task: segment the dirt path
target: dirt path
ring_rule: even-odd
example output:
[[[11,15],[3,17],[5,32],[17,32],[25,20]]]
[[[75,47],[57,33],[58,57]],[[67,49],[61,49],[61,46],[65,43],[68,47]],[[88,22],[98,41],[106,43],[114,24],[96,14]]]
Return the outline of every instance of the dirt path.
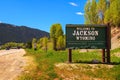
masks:
[[[0,53],[0,80],[13,80],[18,76],[19,76],[20,74],[24,69],[23,70],[24,66],[26,66],[26,61],[27,61],[25,57],[22,56],[26,53],[25,52],[24,49],[13,49],[9,50],[1,50]]]

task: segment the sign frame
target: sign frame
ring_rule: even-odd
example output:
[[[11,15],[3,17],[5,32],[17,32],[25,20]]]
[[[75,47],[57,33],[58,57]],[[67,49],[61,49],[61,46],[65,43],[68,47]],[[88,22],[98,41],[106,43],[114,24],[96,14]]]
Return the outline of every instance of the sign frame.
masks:
[[[107,25],[91,25],[75,24],[67,24],[66,27],[66,48],[77,49],[75,48],[79,49],[77,48],[82,49],[107,49],[108,40],[106,39],[108,39],[107,36],[108,36],[107,33],[108,32],[107,29]],[[81,34],[85,32],[93,33],[95,34],[86,35],[86,33],[83,35]],[[90,40],[84,40],[86,39],[92,39]],[[110,47],[111,49],[111,46]]]

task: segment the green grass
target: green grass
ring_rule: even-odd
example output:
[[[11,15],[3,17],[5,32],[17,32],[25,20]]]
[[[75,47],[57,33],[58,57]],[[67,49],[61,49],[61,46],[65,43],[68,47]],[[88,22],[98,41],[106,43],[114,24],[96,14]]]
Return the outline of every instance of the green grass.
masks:
[[[28,69],[29,73],[23,73],[23,75],[18,79],[21,80],[53,80],[55,79],[62,80],[61,76],[59,75],[58,74],[55,69],[55,64],[58,63],[66,63],[68,59],[68,53],[67,49],[66,51],[58,51],[48,50],[48,52],[47,53],[41,50],[37,50],[35,51],[31,49],[26,49],[27,54],[24,56],[32,56],[35,60],[36,64],[37,62],[36,68],[33,68],[35,69],[29,71],[29,68]],[[112,56],[111,59],[112,63],[117,63],[113,65],[114,67],[109,69],[106,67],[101,67],[99,63],[98,66],[98,68],[94,70],[94,72],[90,70],[91,68],[91,66],[88,66],[84,67],[86,66],[82,67],[87,70],[84,72],[83,70],[83,74],[87,75],[88,76],[97,78],[106,79],[120,80],[120,58],[116,57],[117,56]],[[85,63],[89,64],[86,62],[90,62],[94,59],[98,59],[97,60],[101,61],[101,55],[103,54],[98,51],[88,52],[81,53],[77,50],[73,50],[72,55],[73,62],[74,62],[81,65],[82,62],[83,64],[87,64]],[[120,50],[118,49],[111,51],[111,54],[115,54],[116,52],[120,52]],[[78,73],[79,74],[79,70],[75,70],[73,71],[74,73]],[[29,66],[27,67],[32,67],[33,66]],[[62,70],[65,71],[65,70],[66,69]],[[81,62],[80,64],[79,62]],[[74,72],[75,71],[77,71],[75,72]]]
[[[111,50],[111,55],[112,55],[111,59],[113,63],[118,63],[119,65],[120,61],[120,57],[116,57],[115,55],[116,53],[120,53],[120,48],[115,48],[117,49]]]
[[[88,52],[81,52],[81,53],[77,50],[75,51],[73,51],[73,61],[76,62],[84,62],[82,63],[87,62],[91,62],[93,60],[97,60],[101,61],[101,53],[100,53],[96,51]]]
[[[120,52],[120,48],[115,48],[117,49],[111,50],[111,54],[115,53]]]
[[[48,51],[47,53],[41,50],[33,51],[35,50],[28,49],[26,50],[27,52],[26,56],[30,56],[34,57],[34,58],[38,65],[37,66],[36,70],[33,71],[35,71],[34,74],[26,74],[22,76],[21,80],[52,80],[56,78],[62,79],[59,77],[58,77],[54,70],[54,64],[59,62],[63,62],[67,61],[67,55],[65,53],[67,52],[63,51],[58,52],[52,51]],[[39,75],[40,72],[42,75]]]

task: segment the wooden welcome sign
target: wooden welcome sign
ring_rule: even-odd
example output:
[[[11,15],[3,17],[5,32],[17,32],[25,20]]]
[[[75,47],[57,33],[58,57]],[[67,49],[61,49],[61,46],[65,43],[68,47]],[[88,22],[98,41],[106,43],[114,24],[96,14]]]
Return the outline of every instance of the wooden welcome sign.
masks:
[[[103,51],[103,62],[107,62],[108,63],[110,62],[110,58],[109,54],[110,54],[111,43],[110,26],[108,25],[88,25],[72,24],[67,24],[66,27],[66,48],[70,49],[69,50],[70,55],[68,56],[71,56],[71,50],[74,49],[102,49]],[[107,52],[107,57],[105,56],[105,52]],[[73,61],[71,60],[73,59],[69,59],[69,62]],[[104,59],[108,58],[107,59],[107,60]]]

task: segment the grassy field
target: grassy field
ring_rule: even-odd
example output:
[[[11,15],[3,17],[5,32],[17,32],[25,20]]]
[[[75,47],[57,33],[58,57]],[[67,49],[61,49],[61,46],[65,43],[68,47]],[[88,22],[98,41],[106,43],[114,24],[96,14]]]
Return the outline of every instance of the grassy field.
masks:
[[[19,80],[60,80],[64,79],[73,80],[86,80],[84,79],[91,80],[95,80],[93,79],[102,80],[120,80],[120,57],[116,57],[116,53],[120,53],[120,49],[116,49],[111,51],[111,60],[112,64],[91,64],[92,60],[96,60],[101,61],[101,53],[100,51],[84,52],[79,52],[79,50],[73,50],[73,52],[72,56],[73,62],[72,64],[68,64],[67,61],[68,57],[67,50],[65,51],[56,51],[48,50],[48,52],[43,52],[45,51],[39,50],[35,51],[31,49],[26,49],[27,54],[24,56],[29,56],[33,57],[34,60],[32,64],[28,66],[26,70],[23,74],[23,75],[19,77]]]

